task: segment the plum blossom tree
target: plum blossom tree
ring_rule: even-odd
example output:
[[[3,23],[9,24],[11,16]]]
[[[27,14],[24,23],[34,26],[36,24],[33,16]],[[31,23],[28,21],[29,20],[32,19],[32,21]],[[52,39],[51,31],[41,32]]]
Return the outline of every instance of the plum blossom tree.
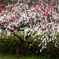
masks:
[[[34,42],[35,41],[40,40],[41,41],[38,45],[39,48],[42,44],[42,48],[40,50],[41,53],[43,49],[44,51],[44,48],[46,48],[47,43],[53,41],[54,42],[55,40],[55,47],[58,47],[58,41],[56,35],[58,35],[59,33],[59,13],[57,11],[57,3],[58,5],[57,1],[55,6],[54,2],[52,2],[50,3],[48,5],[48,3],[44,6],[43,4],[43,6],[39,4],[35,5],[37,6],[32,5],[31,4],[29,9],[28,5],[27,3],[24,7],[24,3],[17,3],[14,5],[9,5],[5,7],[6,9],[0,12],[0,35],[2,35],[2,31],[2,30],[6,30],[7,32],[8,33],[3,33],[3,34],[7,34],[7,36],[11,36],[9,35],[12,34],[19,38],[19,41],[16,52],[17,58],[18,59],[19,59],[19,50],[21,46],[24,42],[25,40],[26,42],[26,38],[27,39],[31,36],[33,38],[34,38],[33,44]],[[16,35],[16,31],[19,31],[23,33],[21,34],[25,36],[22,38],[20,38],[22,37],[17,34]],[[25,27],[21,28],[22,24],[24,26]],[[51,36],[53,37],[51,38],[49,37],[48,34]],[[36,33],[33,35],[33,34],[35,31]],[[39,36],[37,39],[36,36]],[[24,32],[21,31],[22,29],[23,31]],[[32,45],[31,43],[30,46]]]

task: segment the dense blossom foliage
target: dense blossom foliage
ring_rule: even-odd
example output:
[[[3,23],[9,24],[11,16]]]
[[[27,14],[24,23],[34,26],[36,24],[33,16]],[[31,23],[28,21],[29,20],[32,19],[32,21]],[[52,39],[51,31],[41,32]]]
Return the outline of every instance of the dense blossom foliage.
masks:
[[[35,38],[34,39],[33,44],[34,42],[35,41],[40,40],[41,42],[41,44],[40,42],[38,46],[39,48],[42,44],[42,48],[40,50],[41,53],[43,49],[46,48],[47,43],[53,41],[54,42],[55,40],[55,47],[58,47],[58,43],[59,44],[57,39],[59,39],[59,38],[56,37],[56,35],[59,35],[59,13],[57,12],[58,6],[57,8],[58,3],[56,1],[55,4],[52,0],[52,2],[48,4],[47,2],[45,6],[43,5],[37,4],[36,6],[32,5],[31,4],[29,8],[28,4],[22,3],[18,3],[14,5],[11,5],[5,6],[5,10],[2,10],[0,7],[1,12],[0,13],[0,36],[2,33],[2,29],[6,30],[7,31],[7,35],[8,37],[11,33],[12,35],[12,32],[15,32],[21,28],[21,29],[22,30],[23,29],[24,29],[24,33],[21,31],[22,32],[22,35],[24,35],[24,41],[27,34],[29,36],[31,33],[31,37]],[[21,26],[23,25],[24,26],[22,29]],[[35,34],[32,33],[36,32],[35,33]],[[32,46],[32,44],[29,45]],[[37,38],[35,37],[38,36]],[[48,35],[49,33],[49,37]]]

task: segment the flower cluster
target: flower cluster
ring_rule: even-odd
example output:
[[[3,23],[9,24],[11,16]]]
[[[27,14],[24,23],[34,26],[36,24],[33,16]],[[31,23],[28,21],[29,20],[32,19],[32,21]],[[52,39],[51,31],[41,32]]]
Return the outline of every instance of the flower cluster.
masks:
[[[23,26],[24,32],[24,34],[22,33],[24,36],[24,41],[27,34],[29,36],[31,33],[31,37],[35,38],[34,39],[34,41],[33,42],[37,40],[38,39],[39,40],[41,40],[41,42],[38,46],[39,48],[42,44],[43,45],[41,50],[39,51],[42,52],[42,49],[46,48],[47,43],[53,41],[53,43],[56,39],[55,45],[55,47],[57,43],[58,44],[56,35],[58,35],[59,33],[59,14],[57,10],[58,10],[57,6],[58,4],[56,1],[55,3],[53,2],[49,3],[50,4],[46,3],[46,5],[42,5],[38,4],[36,6],[32,5],[30,5],[30,9],[28,5],[29,4],[19,3],[18,3],[14,5],[9,5],[5,7],[6,9],[5,10],[1,10],[0,15],[0,35],[1,33],[1,29],[5,28],[4,29],[7,31],[7,35],[8,37],[11,33],[8,31],[10,30],[15,32],[16,31],[20,28],[21,28],[22,24],[24,27]],[[48,37],[48,33],[51,37],[52,35],[52,38]],[[33,35],[33,34],[36,30],[36,33]],[[40,36],[37,38],[36,37],[36,36]]]

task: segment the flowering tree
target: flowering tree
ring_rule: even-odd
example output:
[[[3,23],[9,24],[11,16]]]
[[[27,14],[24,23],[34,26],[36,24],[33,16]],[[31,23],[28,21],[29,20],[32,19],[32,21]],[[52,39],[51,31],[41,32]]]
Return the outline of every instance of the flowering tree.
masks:
[[[3,8],[0,8],[1,12],[0,13],[0,35],[5,34],[7,34],[7,36],[11,36],[9,35],[12,34],[19,38],[19,41],[16,52],[17,58],[18,59],[19,59],[19,50],[22,44],[22,42],[23,44],[25,40],[26,42],[26,38],[27,39],[31,36],[33,38],[34,38],[33,44],[34,42],[35,41],[40,40],[41,41],[38,45],[39,48],[42,44],[42,48],[40,50],[41,53],[43,49],[44,51],[44,48],[46,48],[47,43],[53,41],[54,42],[55,40],[55,47],[58,47],[58,43],[56,35],[58,35],[59,33],[59,13],[57,11],[57,3],[58,5],[57,1],[55,4],[52,0],[52,2],[48,4],[47,2],[45,6],[43,5],[37,4],[36,6],[32,5],[29,6],[31,6],[29,9],[28,4],[25,4],[25,7],[23,3],[18,3],[14,5],[9,5],[5,7],[7,9],[3,10],[1,9]],[[22,34],[23,36],[24,34],[23,40],[21,37],[21,35],[20,37],[17,33],[16,35],[16,31],[18,31],[19,30]],[[6,33],[2,33],[2,30],[6,30],[8,32]],[[23,28],[23,32],[20,30],[22,30],[21,26],[23,25],[24,27]],[[48,37],[48,33],[51,37],[52,35],[52,38]],[[33,35],[33,34],[35,31],[36,33]],[[39,36],[37,39],[36,36]],[[32,45],[31,43],[30,46]]]

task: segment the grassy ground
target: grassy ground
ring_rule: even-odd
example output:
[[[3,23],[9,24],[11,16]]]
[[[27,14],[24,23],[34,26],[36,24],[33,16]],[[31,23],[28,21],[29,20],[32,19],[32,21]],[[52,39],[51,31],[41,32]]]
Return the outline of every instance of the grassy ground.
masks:
[[[20,55],[20,58],[18,59],[50,59],[46,57],[41,55],[37,56],[37,55],[26,56]],[[16,54],[4,53],[0,52],[0,59],[16,59]]]

